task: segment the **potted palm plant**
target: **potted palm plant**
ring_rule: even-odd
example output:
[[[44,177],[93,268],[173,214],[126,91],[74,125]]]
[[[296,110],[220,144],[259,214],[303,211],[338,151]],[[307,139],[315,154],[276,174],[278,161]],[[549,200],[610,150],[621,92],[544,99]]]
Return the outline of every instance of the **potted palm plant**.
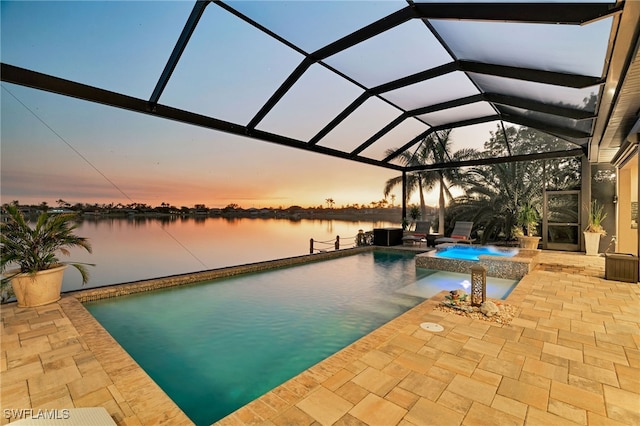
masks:
[[[599,204],[597,200],[593,200],[590,206],[586,207],[588,210],[588,223],[583,233],[585,242],[586,255],[594,256],[598,255],[598,252],[601,236],[607,234],[602,225],[602,223],[607,215],[604,211],[604,205]]]
[[[40,214],[34,227],[30,227],[16,204],[10,204],[2,207],[2,223],[0,223],[0,246],[2,251],[0,258],[1,285],[4,290],[10,283],[19,307],[27,307],[40,306],[60,300],[60,293],[64,271],[70,264],[80,271],[83,284],[87,283],[89,276],[86,268],[87,264],[62,262],[57,257],[58,252],[68,256],[70,247],[81,247],[91,253],[91,246],[86,238],[76,236],[73,232],[77,227],[73,214],[49,214],[45,212]]]
[[[538,214],[534,207],[529,203],[522,205],[518,213],[517,222],[520,228],[526,230],[526,235],[518,235],[519,245],[520,248],[531,249],[537,249],[539,243],[540,237],[535,235],[537,225],[539,218]]]

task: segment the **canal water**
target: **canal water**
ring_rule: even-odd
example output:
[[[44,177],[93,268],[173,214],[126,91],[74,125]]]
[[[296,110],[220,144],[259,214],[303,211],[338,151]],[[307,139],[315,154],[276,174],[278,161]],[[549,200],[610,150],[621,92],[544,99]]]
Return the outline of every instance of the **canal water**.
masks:
[[[71,257],[60,259],[96,264],[89,268],[91,279],[83,288],[90,288],[192,272],[308,254],[311,237],[316,241],[315,247],[321,249],[333,249],[336,236],[340,236],[341,247],[353,246],[359,230],[369,231],[374,228],[400,225],[384,221],[364,221],[258,218],[224,218],[220,217],[159,219],[148,217],[131,218],[109,218],[83,219],[76,231],[78,235],[89,238],[94,252],[89,254],[79,249],[71,250]],[[70,291],[82,288],[80,275],[73,267],[66,270],[62,291]]]

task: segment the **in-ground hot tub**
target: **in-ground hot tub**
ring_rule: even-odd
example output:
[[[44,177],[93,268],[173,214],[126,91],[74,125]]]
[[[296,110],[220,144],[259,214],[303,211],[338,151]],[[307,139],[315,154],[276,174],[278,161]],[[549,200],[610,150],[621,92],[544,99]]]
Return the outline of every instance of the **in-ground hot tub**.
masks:
[[[517,248],[506,248],[491,246],[473,246],[450,244],[441,244],[433,251],[421,254],[416,256],[416,267],[462,273],[470,273],[470,268],[474,265],[480,264],[487,269],[487,276],[511,279],[521,279],[535,267],[538,250],[532,250]]]

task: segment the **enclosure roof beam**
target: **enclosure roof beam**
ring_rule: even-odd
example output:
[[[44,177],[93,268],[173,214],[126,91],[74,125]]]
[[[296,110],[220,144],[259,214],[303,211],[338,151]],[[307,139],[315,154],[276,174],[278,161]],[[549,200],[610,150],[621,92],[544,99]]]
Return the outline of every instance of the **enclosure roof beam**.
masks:
[[[318,146],[311,146],[302,141],[258,130],[249,131],[245,126],[171,107],[158,104],[152,108],[148,101],[114,92],[44,74],[0,62],[0,81],[19,85],[75,98],[109,106],[172,120],[237,135],[256,139],[345,159],[395,170],[402,170],[403,167],[360,156],[353,156],[348,153],[330,148]]]
[[[526,154],[500,157],[496,157],[459,161],[445,163],[407,167],[406,172],[428,170],[443,170],[474,166],[480,166],[505,163],[527,161],[573,157],[585,155],[584,149],[580,148],[576,148],[571,150],[555,151],[540,153]]]

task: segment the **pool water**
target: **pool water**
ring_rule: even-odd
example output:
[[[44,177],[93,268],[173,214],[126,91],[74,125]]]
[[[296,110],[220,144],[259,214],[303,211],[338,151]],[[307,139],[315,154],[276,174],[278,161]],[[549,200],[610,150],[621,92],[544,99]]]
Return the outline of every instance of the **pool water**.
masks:
[[[466,276],[458,273],[457,282],[441,281],[434,285],[427,284],[428,278],[440,272],[415,267],[413,254],[378,250],[327,261],[245,275],[194,285],[132,295],[86,303],[86,307],[120,344],[197,425],[211,424],[334,353],[440,291],[458,288]]]
[[[480,255],[487,255],[505,257],[512,257],[517,253],[517,249],[499,249],[495,247],[487,246],[463,246],[457,245],[442,249],[437,251],[435,255],[437,257],[452,259],[478,261]]]

